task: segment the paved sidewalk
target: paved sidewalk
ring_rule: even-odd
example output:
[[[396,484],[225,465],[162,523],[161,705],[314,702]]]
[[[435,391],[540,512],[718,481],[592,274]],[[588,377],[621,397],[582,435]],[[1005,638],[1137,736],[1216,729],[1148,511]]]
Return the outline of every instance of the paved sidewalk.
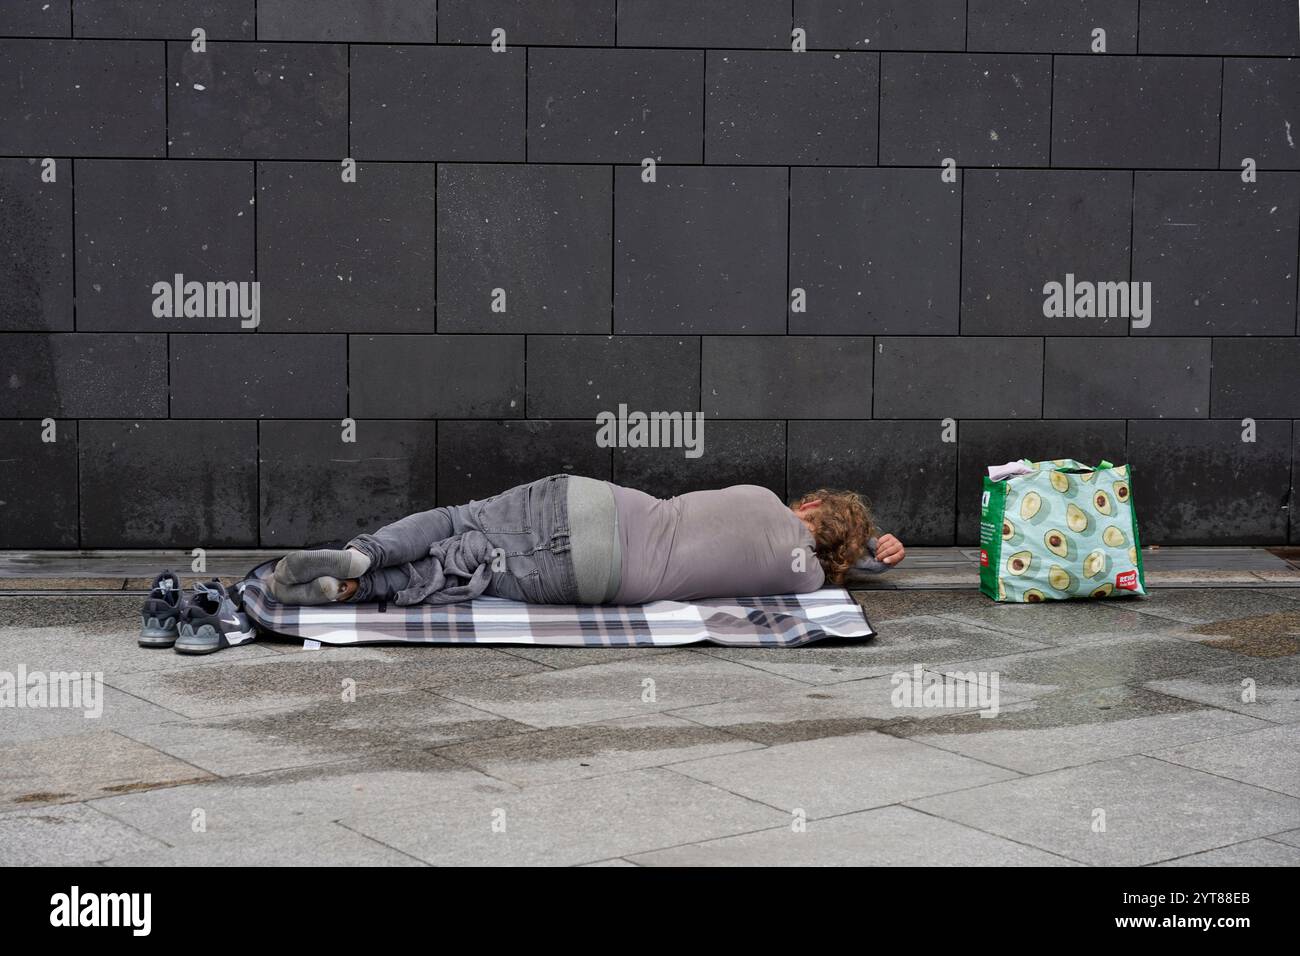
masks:
[[[0,709],[0,864],[801,864],[1300,865],[1300,587],[1164,588],[1147,600],[1002,607],[965,588],[858,591],[879,638],[789,649],[303,648],[267,640],[197,660],[136,647],[138,594],[116,593],[0,596],[0,671],[103,671],[103,716],[67,709]],[[998,716],[983,717],[974,698],[923,707],[895,707],[893,674],[961,674],[948,687],[997,674]]]

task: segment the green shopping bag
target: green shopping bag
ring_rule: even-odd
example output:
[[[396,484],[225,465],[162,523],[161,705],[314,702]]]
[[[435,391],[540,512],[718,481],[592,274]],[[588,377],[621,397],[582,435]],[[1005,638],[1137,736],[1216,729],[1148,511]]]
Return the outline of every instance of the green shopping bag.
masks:
[[[998,482],[984,477],[980,529],[980,590],[996,601],[1029,603],[1074,598],[1096,598],[1147,593],[1129,467],[1104,461],[1094,468],[1068,458],[1039,462],[1023,461],[1033,471]]]

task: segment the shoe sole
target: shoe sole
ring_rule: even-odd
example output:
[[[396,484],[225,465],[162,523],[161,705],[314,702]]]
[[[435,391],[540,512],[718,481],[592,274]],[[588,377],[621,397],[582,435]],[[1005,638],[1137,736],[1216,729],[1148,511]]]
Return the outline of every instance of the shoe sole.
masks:
[[[149,648],[162,648],[171,647],[179,637],[177,627],[168,628],[157,626],[151,626],[147,624],[143,626],[137,642],[139,646]]]
[[[184,637],[178,637],[173,649],[178,653],[190,655],[201,655],[213,653],[226,648],[240,645],[252,640],[256,633],[255,629],[244,631],[223,633],[214,644],[206,642],[201,645],[193,645],[184,643]],[[238,636],[238,640],[232,640],[234,636]]]

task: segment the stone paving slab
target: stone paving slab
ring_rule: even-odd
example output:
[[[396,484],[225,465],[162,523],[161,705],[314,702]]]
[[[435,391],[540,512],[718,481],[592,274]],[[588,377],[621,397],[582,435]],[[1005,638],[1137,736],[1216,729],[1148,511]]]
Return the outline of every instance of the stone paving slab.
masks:
[[[1275,722],[1292,724],[1300,722],[1300,659],[1290,657],[1270,660],[1240,657],[1229,665],[1174,677],[1146,681],[1143,686],[1164,694],[1198,702]]]
[[[0,866],[57,866],[84,865],[127,853],[153,851],[166,848],[165,844],[86,805],[80,803],[0,812]]]
[[[1147,757],[1130,756],[910,801],[908,806],[1093,865],[1142,865],[1262,837],[1300,822],[1300,800]],[[1101,819],[1097,811],[1104,811],[1105,832],[1094,831]]]
[[[969,704],[975,697],[967,696],[964,705],[958,706],[954,696],[954,706],[916,708],[895,705],[895,696],[898,683],[892,675],[813,687],[800,688],[754,698],[685,708],[674,712],[681,717],[722,730],[729,734],[772,745],[851,734],[878,728],[888,721],[911,720],[926,722],[949,715],[978,709],[978,704]],[[1018,699],[1003,694],[1004,706]]]
[[[1292,593],[1300,597],[1300,588],[1294,589],[1245,589],[1177,589],[1157,590],[1149,596],[1134,603],[1134,609],[1139,613],[1190,624],[1202,624],[1214,621],[1232,620],[1281,611],[1296,611],[1295,599],[1287,596]]]
[[[0,745],[74,735],[89,731],[116,731],[127,735],[132,728],[178,719],[179,715],[167,709],[125,693],[105,684],[99,690],[100,717],[87,717],[85,707],[49,707],[8,711],[0,714]]]
[[[1300,867],[1300,848],[1286,845],[1269,840],[1252,840],[1156,864],[1160,867],[1203,867],[1207,866],[1230,867]]]
[[[969,590],[872,590],[858,593],[880,635],[873,641],[831,641],[797,649],[389,647],[303,649],[300,642],[267,641],[198,659],[136,647],[139,595],[0,596],[0,669],[103,671],[105,716],[93,721],[70,709],[0,711],[0,861],[130,864],[549,862],[623,866],[725,858],[739,862],[947,862],[956,847],[973,862],[1167,862],[1183,865],[1287,865],[1300,845],[1295,724],[1300,718],[1300,589],[1157,591],[1150,601],[1001,606]],[[976,707],[899,707],[893,693],[917,664],[932,674],[998,671],[999,716],[979,718]],[[497,808],[506,810],[508,841],[490,829]],[[796,807],[810,815],[808,833],[790,829]],[[1107,810],[1107,832],[1093,834],[1091,811]],[[938,817],[928,801],[953,801]],[[192,827],[199,809],[207,830]]]
[[[106,676],[206,666],[216,662],[227,663],[273,656],[273,652],[259,641],[226,650],[217,655],[183,655],[166,648],[140,648],[137,643],[140,627],[137,615],[125,616],[114,606],[100,611],[96,620],[69,621],[52,625],[0,627],[0,667],[12,671],[21,663],[30,670],[103,672]],[[65,598],[27,598],[26,603],[45,605],[62,603]],[[91,602],[116,602],[114,598],[88,597],[80,600]]]
[[[790,812],[800,808],[811,820],[890,804],[1016,777],[1013,772],[935,748],[870,731],[860,734],[795,743],[672,765],[673,771]]]
[[[264,839],[266,833],[294,827],[328,823],[350,815],[385,816],[409,807],[420,807],[463,798],[467,794],[499,799],[502,794],[517,792],[517,788],[426,752],[415,751],[358,760],[215,780],[200,784],[95,800],[92,807],[175,847],[205,842],[212,834],[252,840]],[[202,811],[207,831],[195,832],[192,828],[195,811]]]
[[[169,847],[119,853],[105,859],[103,864],[111,867],[210,866],[265,866],[272,867],[377,866],[418,867],[426,864],[335,823],[328,823],[280,830],[260,835],[253,841],[241,835],[208,835],[208,839],[177,847]]]
[[[517,793],[461,794],[397,812],[364,812],[344,818],[344,825],[399,850],[436,865],[569,865],[600,861],[683,843],[691,843],[787,824],[790,815],[666,770],[651,768],[535,787]]]
[[[1166,749],[1148,749],[1143,752],[1153,757],[1300,798],[1300,735],[1293,726],[1273,726],[1234,735]]]
[[[231,716],[156,724],[122,731],[128,736],[211,772],[228,776],[336,762],[391,751],[416,750],[515,733],[528,728],[511,721],[423,691],[361,693],[354,701],[327,700],[290,709],[262,710]]]
[[[1040,773],[1125,755],[1151,752],[1151,748],[1215,738],[1239,739],[1225,735],[1249,736],[1245,731],[1273,725],[1249,717],[1136,688],[1118,686],[1070,694],[1059,694],[1028,702],[1006,704],[995,717],[985,718],[976,713],[890,725],[883,731],[1028,774]]]
[[[942,613],[944,617],[986,627],[1001,633],[1017,635],[1037,642],[1054,645],[1069,645],[1133,635],[1147,635],[1164,628],[1172,628],[1173,622],[1139,613],[1145,599],[1133,598],[1098,601],[1068,601],[1037,604],[1003,604],[986,600],[983,607],[965,607]]]
[[[534,727],[565,726],[638,715],[731,698],[746,698],[795,686],[795,682],[759,670],[720,660],[693,650],[682,650],[670,654],[529,674],[513,678],[452,684],[435,690],[440,695]]]
[[[936,616],[894,621],[879,628],[879,636],[867,641],[825,641],[796,648],[702,648],[699,652],[810,684],[827,684],[893,674],[910,669],[914,663],[939,663],[1033,650],[1048,646],[1040,642],[998,633],[985,628]]]
[[[1296,829],[1272,835],[1268,838],[1274,841],[1283,843],[1291,846],[1300,847],[1300,829]]]
[[[948,665],[928,664],[927,669],[935,673],[998,672],[1001,691],[1018,697],[1035,698],[1058,692],[1072,692],[1161,679],[1178,675],[1199,673],[1239,662],[1242,658],[1229,652],[1159,634],[1143,636],[1135,635],[1049,648],[1005,656],[971,659]]]
[[[543,666],[489,647],[341,647],[287,654],[270,652],[254,659],[227,658],[224,650],[200,673],[184,670],[133,673],[107,679],[113,686],[192,718],[209,717],[338,701],[348,681],[354,682],[357,694],[389,693],[475,680],[499,679],[546,670]]]
[[[553,727],[437,748],[437,754],[523,787],[644,768],[756,748],[759,744],[663,712],[565,727]]]
[[[1056,855],[901,806],[890,806],[819,820],[810,820],[801,832],[788,825],[752,833],[636,855],[630,860],[641,866],[999,866],[1075,866],[1079,864]]]
[[[207,772],[111,731],[102,730],[0,746],[0,809],[75,802],[116,793],[127,793],[160,788],[169,788],[211,778]]]

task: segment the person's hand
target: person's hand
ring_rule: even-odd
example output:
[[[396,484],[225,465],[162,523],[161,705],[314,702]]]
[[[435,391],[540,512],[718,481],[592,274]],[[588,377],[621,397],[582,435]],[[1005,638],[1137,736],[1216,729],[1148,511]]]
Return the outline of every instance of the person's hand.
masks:
[[[905,558],[906,552],[903,543],[894,536],[889,534],[882,534],[877,538],[876,558],[883,563],[892,566],[897,564]]]

